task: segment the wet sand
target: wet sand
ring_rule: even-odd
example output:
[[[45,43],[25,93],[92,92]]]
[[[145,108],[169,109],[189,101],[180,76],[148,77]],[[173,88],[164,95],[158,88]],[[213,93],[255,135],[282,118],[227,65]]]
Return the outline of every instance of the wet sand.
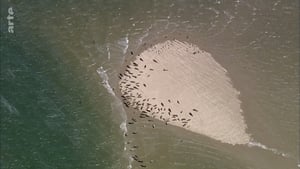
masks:
[[[246,124],[242,115],[242,111],[240,107],[239,92],[233,87],[225,69],[214,60],[209,53],[201,50],[196,46],[176,40],[171,41],[169,40],[162,43],[158,43],[139,54],[131,53],[134,59],[126,65],[125,71],[119,74],[120,79],[119,84],[123,102],[126,107],[135,109],[138,113],[137,117],[142,119],[149,118],[154,118],[159,120],[168,125],[178,126],[190,131],[207,136],[225,143],[233,144],[247,144],[250,140],[250,136],[246,132]]]

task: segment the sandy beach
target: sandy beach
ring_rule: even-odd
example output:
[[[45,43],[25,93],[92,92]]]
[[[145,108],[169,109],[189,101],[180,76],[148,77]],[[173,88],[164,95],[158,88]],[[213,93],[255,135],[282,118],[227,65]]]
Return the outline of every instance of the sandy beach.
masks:
[[[154,118],[159,120],[168,125],[178,126],[190,131],[207,136],[225,143],[233,144],[245,144],[250,141],[250,137],[246,132],[247,126],[242,115],[242,111],[240,106],[239,93],[232,85],[231,81],[227,74],[227,72],[221,65],[217,63],[209,53],[201,50],[196,46],[176,40],[171,41],[170,40],[157,44],[136,55],[132,61],[127,65],[125,71],[119,74],[119,83],[121,94],[125,107],[136,109],[139,113],[139,118]]]

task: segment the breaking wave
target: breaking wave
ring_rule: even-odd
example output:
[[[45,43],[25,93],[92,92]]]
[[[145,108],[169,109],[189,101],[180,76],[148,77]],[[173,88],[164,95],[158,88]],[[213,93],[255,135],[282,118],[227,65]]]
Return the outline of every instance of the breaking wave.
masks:
[[[277,155],[279,155],[283,157],[289,157],[289,155],[278,150],[274,148],[270,148],[263,144],[258,142],[252,141],[251,141],[247,144],[249,148],[250,147],[256,147],[266,150],[270,151]]]

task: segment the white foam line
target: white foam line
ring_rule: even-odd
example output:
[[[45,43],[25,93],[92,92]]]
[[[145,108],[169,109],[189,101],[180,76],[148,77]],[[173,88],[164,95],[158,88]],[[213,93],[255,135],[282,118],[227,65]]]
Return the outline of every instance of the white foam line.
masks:
[[[114,96],[115,96],[115,94],[108,82],[108,77],[106,71],[108,70],[104,70],[102,66],[101,67],[97,69],[97,73],[99,74],[101,79],[102,79],[102,83],[105,88],[106,88],[108,92]]]
[[[102,80],[102,83],[103,85],[111,95],[115,98],[117,102],[122,104],[120,100],[116,97],[114,92],[109,84],[108,80],[109,80],[108,76],[106,72],[108,71],[106,70],[104,70],[102,66],[96,70]],[[127,127],[127,117],[125,111],[121,105],[121,112],[125,112],[121,114],[123,120],[121,124],[120,123],[120,128],[123,132],[123,136],[125,139],[125,134],[126,134],[128,130]],[[130,155],[128,155],[128,164],[127,168],[130,169],[132,168],[132,161],[133,161]],[[127,149],[126,146],[126,142],[124,142],[124,151],[128,150]]]
[[[133,159],[132,157],[129,157],[129,166],[128,164],[127,169],[132,169],[132,165]]]
[[[108,60],[110,60],[111,56],[110,58],[110,45],[108,44],[106,44],[106,48],[108,56]]]
[[[2,96],[0,96],[0,100],[2,105],[4,105],[2,107],[7,109],[9,112],[10,113],[14,115],[20,115],[20,114],[16,107],[9,103],[7,99],[6,99]]]
[[[128,35],[127,33],[125,37],[120,39],[118,42],[118,44],[122,46],[123,48],[123,54],[126,54],[128,47],[129,42]]]
[[[121,40],[118,40],[117,44],[121,46],[122,49],[123,47],[122,53],[123,51],[122,65],[124,63],[125,59],[125,55],[127,52],[129,44],[128,34],[127,33],[125,37],[120,39]]]
[[[263,149],[266,150],[270,151],[277,155],[279,155],[283,157],[288,157],[290,156],[286,153],[284,153],[274,148],[270,148],[265,145],[264,145],[261,143],[253,141],[250,141],[247,145],[250,147],[258,147]]]
[[[88,65],[88,69],[89,68],[93,66],[97,64],[95,63],[91,63],[93,64]]]
[[[127,132],[127,124],[126,126],[127,120],[124,120],[120,125],[120,129],[122,129],[124,136]],[[123,149],[126,150],[126,147]]]

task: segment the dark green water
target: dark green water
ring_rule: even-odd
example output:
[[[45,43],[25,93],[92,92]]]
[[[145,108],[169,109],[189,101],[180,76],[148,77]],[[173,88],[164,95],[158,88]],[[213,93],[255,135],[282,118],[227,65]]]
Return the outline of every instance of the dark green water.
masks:
[[[152,164],[147,168],[162,169],[235,169],[269,169],[296,168],[298,158],[299,92],[299,3],[295,1],[230,1],[226,2],[220,1],[103,1],[33,1],[1,0],[1,94],[1,169],[38,169],[42,168],[73,169],[108,169],[127,168],[129,154],[139,154],[146,161],[154,160]],[[126,115],[117,99],[109,93],[97,71],[102,66],[106,72],[111,87],[116,87],[117,73],[128,52],[136,49],[149,40],[158,39],[165,35],[176,37],[189,35],[190,41],[212,54],[215,59],[228,70],[235,87],[241,92],[242,107],[249,132],[254,140],[289,155],[285,157],[261,148],[245,146],[231,146],[175,128],[157,125],[157,130],[152,130],[146,122],[133,127],[128,127],[128,131],[138,131],[139,135],[123,138],[120,126]],[[7,9],[11,6],[14,11],[14,34],[7,33]],[[124,141],[130,141],[140,147],[136,152],[124,151]],[[132,162],[133,168],[139,168],[137,163]]]

